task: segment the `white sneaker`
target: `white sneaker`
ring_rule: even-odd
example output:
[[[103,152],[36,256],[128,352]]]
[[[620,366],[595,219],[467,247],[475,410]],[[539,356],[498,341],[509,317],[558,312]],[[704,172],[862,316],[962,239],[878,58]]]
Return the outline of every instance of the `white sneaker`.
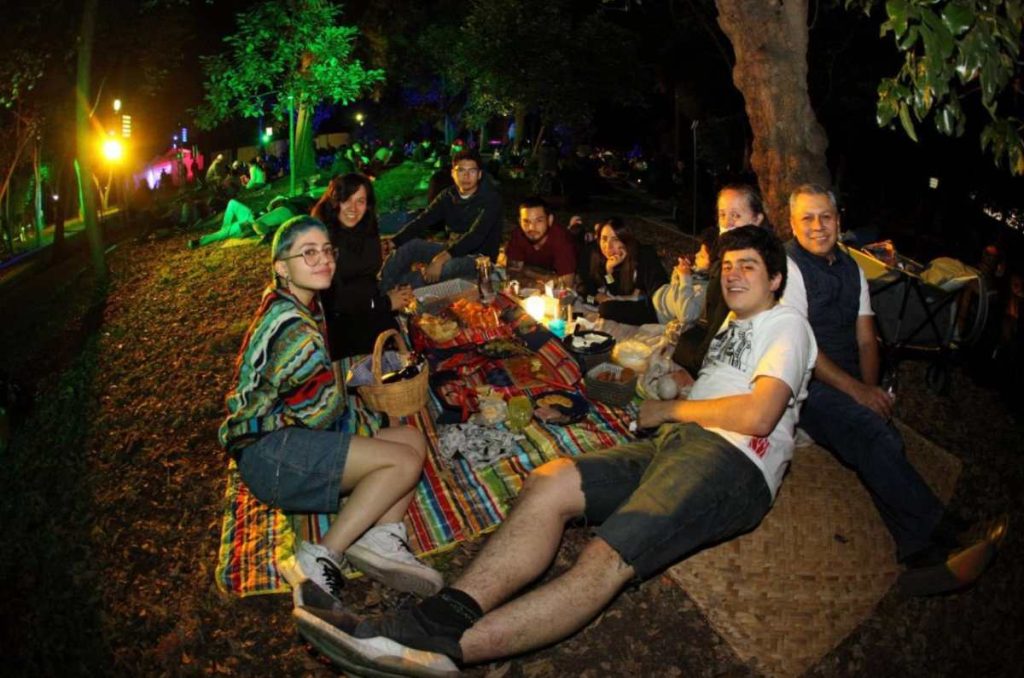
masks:
[[[411,553],[407,541],[407,531],[403,522],[375,526],[371,528],[345,552],[350,563],[369,576],[394,589],[413,593],[422,596],[428,596],[437,593],[444,585],[443,577],[437,571],[422,563]]]
[[[324,546],[308,542],[303,542],[296,551],[296,560],[302,572],[306,577],[335,598],[340,600],[342,590],[344,586],[344,576],[342,572],[342,565],[337,561],[335,556]]]

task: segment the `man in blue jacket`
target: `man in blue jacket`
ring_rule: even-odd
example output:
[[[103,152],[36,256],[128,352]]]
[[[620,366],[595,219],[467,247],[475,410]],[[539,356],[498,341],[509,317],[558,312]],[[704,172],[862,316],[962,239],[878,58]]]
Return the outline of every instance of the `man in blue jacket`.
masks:
[[[854,470],[870,494],[894,540],[899,561],[907,566],[898,581],[901,588],[910,595],[933,595],[963,588],[973,583],[988,566],[1007,530],[1005,517],[985,522],[969,529],[942,504],[906,457],[902,436],[892,424],[894,397],[879,386],[880,362],[878,338],[865,275],[851,256],[838,247],[840,216],[833,193],[820,185],[806,184],[795,189],[790,198],[790,220],[795,239],[787,244],[788,255],[797,265],[790,273],[786,300],[799,297],[792,290],[805,290],[806,312],[820,351],[799,424],[813,439]]]
[[[394,250],[383,266],[381,277],[381,290],[386,291],[404,283],[416,287],[457,277],[471,277],[475,275],[475,259],[484,254],[493,260],[497,257],[502,233],[502,204],[500,194],[484,174],[481,159],[475,151],[463,150],[452,157],[452,176],[455,184],[441,192],[428,208],[391,238],[384,240],[385,255]],[[420,236],[428,229],[443,224],[446,228],[447,242],[426,241]]]

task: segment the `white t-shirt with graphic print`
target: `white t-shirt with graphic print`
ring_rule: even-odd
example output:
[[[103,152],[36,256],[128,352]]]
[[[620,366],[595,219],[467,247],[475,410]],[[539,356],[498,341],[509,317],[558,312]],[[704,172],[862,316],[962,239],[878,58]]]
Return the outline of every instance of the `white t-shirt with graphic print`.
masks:
[[[698,377],[689,396],[689,400],[703,400],[751,393],[757,377],[767,376],[779,379],[790,387],[792,395],[782,416],[768,437],[757,437],[717,428],[705,427],[720,435],[746,454],[763,472],[773,501],[791,459],[794,445],[794,432],[799,416],[799,405],[807,396],[807,387],[817,355],[817,348],[813,333],[805,317],[792,307],[777,304],[772,308],[746,320],[737,320],[731,312],[711,343]]]

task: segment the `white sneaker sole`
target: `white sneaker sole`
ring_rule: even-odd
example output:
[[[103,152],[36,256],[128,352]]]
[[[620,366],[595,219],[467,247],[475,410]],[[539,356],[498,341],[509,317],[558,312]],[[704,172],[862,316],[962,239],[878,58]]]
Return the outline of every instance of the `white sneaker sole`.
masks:
[[[410,648],[384,637],[360,639],[347,634],[306,610],[301,608],[294,608],[293,614],[300,633],[321,653],[353,675],[371,678],[392,678],[402,676],[412,676],[418,678],[452,678],[461,674],[452,660],[444,655]]]
[[[349,562],[368,576],[394,589],[415,594],[424,597],[436,594],[444,585],[443,579],[439,573],[424,565],[410,565],[383,557],[375,552],[357,544],[350,547],[345,554]]]

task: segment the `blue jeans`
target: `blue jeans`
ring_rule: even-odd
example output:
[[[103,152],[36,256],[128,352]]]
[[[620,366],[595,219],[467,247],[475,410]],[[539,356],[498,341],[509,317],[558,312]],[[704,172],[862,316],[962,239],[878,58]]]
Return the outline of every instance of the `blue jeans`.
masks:
[[[894,427],[873,411],[861,405],[848,395],[817,380],[812,380],[808,389],[808,397],[803,405],[799,425],[818,443],[832,452],[841,462],[855,470],[864,486],[868,489],[879,512],[897,545],[897,557],[901,561],[930,545],[932,534],[944,511],[944,507],[906,457],[902,438]]]
[[[240,450],[237,463],[240,475],[251,492],[263,503],[289,513],[333,513],[338,511],[342,477],[352,437],[352,433],[329,430],[317,430],[298,427],[288,427],[264,435]]]
[[[588,522],[603,523],[593,532],[611,546],[634,571],[636,580],[640,582],[705,545],[722,541],[754,528],[771,507],[771,495],[761,470],[742,452],[723,438],[694,424],[663,425],[656,438],[618,446],[576,458],[586,505],[584,515]]]
[[[403,243],[384,263],[381,273],[381,290],[386,292],[399,285],[407,284],[415,288],[421,287],[427,284],[419,271],[412,271],[411,266],[415,263],[429,264],[436,255],[447,248],[446,243],[432,242],[417,238]],[[467,255],[458,257],[454,257],[444,264],[439,281],[457,278],[475,278],[476,272],[475,255]]]

